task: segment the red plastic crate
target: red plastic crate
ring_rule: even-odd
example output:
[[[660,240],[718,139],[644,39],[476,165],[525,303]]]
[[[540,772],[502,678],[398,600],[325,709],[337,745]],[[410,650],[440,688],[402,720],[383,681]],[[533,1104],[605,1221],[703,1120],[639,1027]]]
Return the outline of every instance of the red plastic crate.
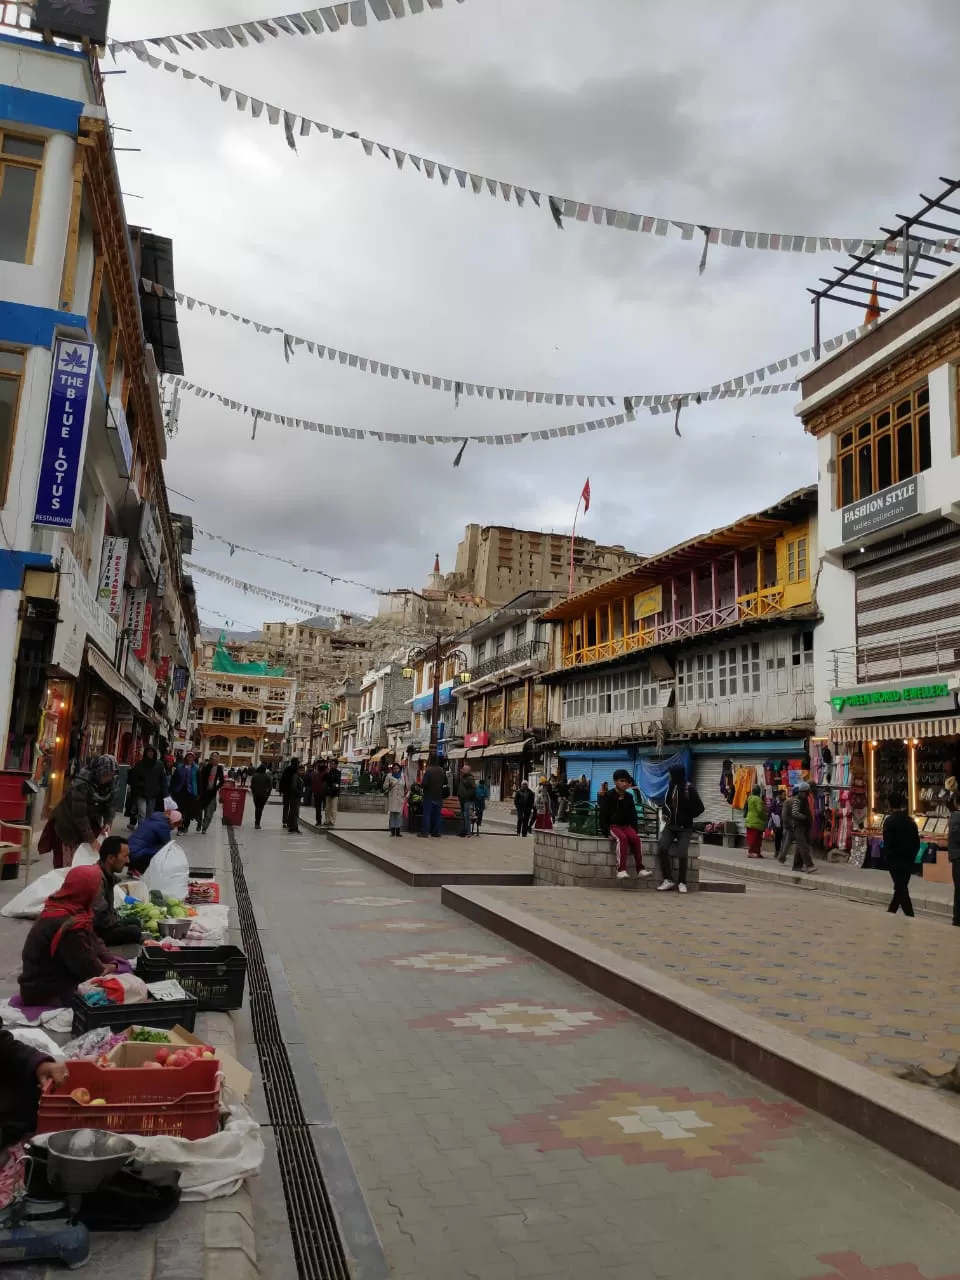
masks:
[[[68,1062],[69,1079],[60,1089],[40,1095],[37,1133],[56,1132],[77,1128],[95,1128],[117,1133],[178,1137],[194,1140],[210,1136],[218,1131],[220,1103],[219,1061],[213,1059],[197,1060],[186,1067],[155,1070],[140,1068],[101,1068],[88,1061]],[[92,1098],[105,1098],[106,1106],[84,1105],[73,1100],[69,1093],[79,1088],[87,1088]]]

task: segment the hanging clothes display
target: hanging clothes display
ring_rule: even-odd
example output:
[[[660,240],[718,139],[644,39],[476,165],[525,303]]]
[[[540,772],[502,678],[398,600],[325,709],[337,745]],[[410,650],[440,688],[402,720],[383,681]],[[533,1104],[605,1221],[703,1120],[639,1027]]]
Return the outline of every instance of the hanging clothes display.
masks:
[[[731,805],[732,809],[737,810],[744,809],[747,799],[756,783],[757,771],[753,766],[741,766],[736,773],[734,781],[734,793]]]

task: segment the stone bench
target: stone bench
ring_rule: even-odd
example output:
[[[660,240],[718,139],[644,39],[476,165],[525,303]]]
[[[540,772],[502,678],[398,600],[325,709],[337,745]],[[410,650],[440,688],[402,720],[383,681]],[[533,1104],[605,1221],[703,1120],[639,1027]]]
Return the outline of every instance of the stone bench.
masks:
[[[654,890],[661,880],[656,841],[642,838],[644,868],[654,873],[650,878],[638,879],[633,868],[632,856],[628,864],[629,877],[625,880],[616,879],[617,861],[614,841],[605,837],[581,836],[552,831],[536,831],[534,846],[534,884],[613,889]],[[697,891],[700,886],[699,856],[700,848],[698,835],[694,835],[690,843],[687,881],[690,891]]]

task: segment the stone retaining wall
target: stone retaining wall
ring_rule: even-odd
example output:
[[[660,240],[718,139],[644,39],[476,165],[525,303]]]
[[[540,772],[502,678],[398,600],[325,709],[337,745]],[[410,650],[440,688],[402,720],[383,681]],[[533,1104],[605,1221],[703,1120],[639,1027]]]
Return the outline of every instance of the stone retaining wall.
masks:
[[[534,847],[534,884],[642,890],[654,889],[661,881],[655,840],[642,840],[644,867],[654,873],[649,879],[636,879],[632,861],[628,864],[629,878],[621,881],[616,878],[616,856],[613,842],[606,838],[571,835],[555,831],[536,831]],[[687,883],[691,891],[699,890],[699,842],[695,836],[690,845]]]
[[[364,795],[354,794],[340,794],[338,806],[338,811],[344,813],[369,813],[386,814],[386,798],[383,794],[369,793]]]

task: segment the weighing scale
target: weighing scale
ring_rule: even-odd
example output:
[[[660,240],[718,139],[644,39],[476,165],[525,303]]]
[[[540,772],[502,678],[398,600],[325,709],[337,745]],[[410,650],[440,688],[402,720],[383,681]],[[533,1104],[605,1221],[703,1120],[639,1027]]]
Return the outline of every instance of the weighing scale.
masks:
[[[135,1153],[137,1146],[128,1138],[96,1129],[80,1129],[51,1134],[47,1141],[47,1178],[51,1186],[64,1195],[61,1201],[31,1199],[28,1193],[30,1162],[29,1151],[23,1156],[20,1188],[10,1205],[0,1212],[0,1263],[58,1260],[69,1269],[79,1268],[88,1261],[90,1252],[89,1231],[78,1219],[84,1195],[96,1191],[126,1164]]]

